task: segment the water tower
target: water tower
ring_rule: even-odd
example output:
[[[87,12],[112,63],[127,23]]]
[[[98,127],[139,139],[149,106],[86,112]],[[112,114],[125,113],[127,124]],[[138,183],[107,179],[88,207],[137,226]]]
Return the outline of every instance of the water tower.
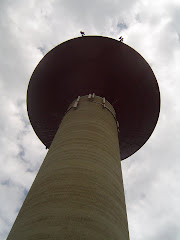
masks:
[[[123,43],[114,39],[100,36],[86,36],[73,39],[65,42],[52,49],[40,62],[33,73],[27,90],[27,106],[29,118],[34,130],[41,141],[49,150],[26,198],[7,239],[12,240],[38,240],[43,239],[82,240],[129,240],[128,226],[121,168],[121,160],[130,156],[142,147],[154,130],[160,112],[160,94],[156,79],[149,65],[135,50]]]

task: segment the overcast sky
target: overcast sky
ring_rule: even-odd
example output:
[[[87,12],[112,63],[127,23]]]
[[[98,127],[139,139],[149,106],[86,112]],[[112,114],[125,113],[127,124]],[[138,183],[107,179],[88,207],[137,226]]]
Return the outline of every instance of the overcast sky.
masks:
[[[130,237],[131,240],[180,240],[180,151],[180,30],[180,0],[99,0],[95,1],[83,0],[28,0],[0,0],[0,108],[0,240],[4,240],[9,232],[27,193],[46,154],[47,150],[34,133],[28,119],[26,107],[26,93],[29,80],[34,69],[45,53],[60,43],[74,37],[80,36],[80,30],[85,31],[86,35],[101,35],[118,39],[122,34],[125,43],[132,47],[144,57],[153,69],[159,84],[161,95],[161,111],[158,123],[150,139],[139,151],[122,163]]]

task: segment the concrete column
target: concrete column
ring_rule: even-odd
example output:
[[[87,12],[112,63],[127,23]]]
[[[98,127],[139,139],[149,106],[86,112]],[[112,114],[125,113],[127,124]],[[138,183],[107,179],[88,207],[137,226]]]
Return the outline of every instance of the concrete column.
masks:
[[[38,240],[42,239],[71,240],[128,240],[129,236],[123,185],[117,127],[113,114],[101,105],[103,101],[102,98],[95,96],[94,100],[96,103],[89,100],[87,96],[83,96],[80,100],[76,110],[72,108],[66,113],[62,121],[54,139],[34,182],[25,200],[17,218],[7,239],[10,240]],[[104,104],[114,113],[112,106],[107,102]]]

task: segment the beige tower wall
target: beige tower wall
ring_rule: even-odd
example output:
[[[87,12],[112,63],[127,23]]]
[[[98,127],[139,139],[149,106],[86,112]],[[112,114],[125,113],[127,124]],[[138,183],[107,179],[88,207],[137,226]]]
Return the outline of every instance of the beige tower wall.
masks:
[[[76,110],[72,108],[68,111],[62,121],[55,137],[33,184],[26,198],[17,218],[7,239],[10,240],[38,240],[42,239],[71,240],[128,240],[129,236],[123,185],[117,127],[113,114],[100,104],[89,101],[87,96],[81,98],[78,106]],[[95,101],[102,103],[102,98],[95,97]],[[112,106],[106,101],[106,105],[113,112]]]

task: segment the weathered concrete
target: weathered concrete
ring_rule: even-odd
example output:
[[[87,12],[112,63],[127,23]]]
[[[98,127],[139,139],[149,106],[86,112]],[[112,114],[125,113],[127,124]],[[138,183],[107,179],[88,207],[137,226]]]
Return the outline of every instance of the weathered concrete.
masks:
[[[38,240],[42,239],[75,240],[128,240],[129,238],[121,168],[120,155],[116,122],[112,114],[100,104],[93,103],[86,97],[81,97],[77,110],[70,109],[66,114],[60,125],[59,129],[57,133],[33,184],[27,196],[7,240]],[[96,102],[102,102],[102,98],[95,97]],[[106,102],[106,105],[113,111],[112,106]]]

